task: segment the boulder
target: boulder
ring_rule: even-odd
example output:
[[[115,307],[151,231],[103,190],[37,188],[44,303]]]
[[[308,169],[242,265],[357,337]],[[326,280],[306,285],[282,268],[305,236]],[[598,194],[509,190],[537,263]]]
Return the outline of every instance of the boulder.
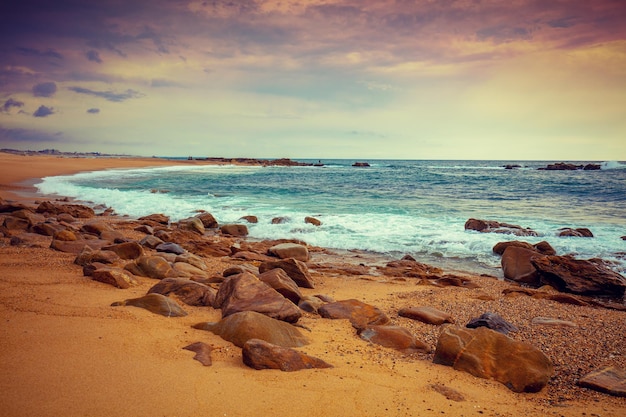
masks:
[[[240,220],[244,220],[248,222],[249,223],[254,224],[258,223],[258,219],[257,216],[249,215],[247,215],[242,217],[241,216]]]
[[[50,245],[50,248],[62,252],[69,253],[78,254],[87,246],[93,249],[99,249],[110,244],[110,242],[105,240],[95,239],[87,240],[65,241],[66,240],[53,239]]]
[[[186,251],[183,247],[176,243],[170,242],[165,242],[157,245],[154,249],[156,249],[158,253],[159,252],[171,253],[175,254],[180,255],[184,254]]]
[[[152,226],[143,224],[134,228],[135,231],[143,233],[147,235],[153,235],[154,233],[154,229]]]
[[[207,271],[207,266],[203,258],[199,256],[189,252],[185,252],[185,253],[177,255],[174,259],[174,263],[181,263],[181,262],[189,264],[202,271]]]
[[[145,255],[138,258],[133,262],[126,265],[125,269],[136,275],[157,279],[161,279],[175,276],[175,273],[169,263],[161,256],[149,256]]]
[[[506,278],[513,281],[537,286],[539,283],[539,276],[536,269],[531,262],[532,257],[543,256],[534,250],[516,246],[508,246],[502,255],[501,264],[504,276]]]
[[[614,298],[623,299],[626,288],[626,278],[608,268],[599,261],[593,260],[578,260],[565,256],[546,256],[531,258],[532,265],[537,269],[541,283],[550,285],[563,292],[568,292],[576,294],[596,296],[608,296]]]
[[[431,351],[428,345],[418,340],[405,328],[399,326],[381,325],[375,325],[371,326],[367,326],[358,330],[358,334],[363,340],[400,351],[404,353],[428,353]]]
[[[197,267],[186,262],[174,262],[173,267],[176,276],[180,277],[197,278],[208,278],[208,274],[203,270]]]
[[[246,272],[245,273],[228,277],[224,280],[219,289],[216,298],[214,308],[222,308],[222,318],[238,312],[247,311],[255,311],[276,319],[294,323],[303,315],[298,307],[275,290],[250,273]]]
[[[487,312],[476,318],[471,319],[466,325],[467,328],[472,328],[485,327],[503,334],[506,335],[510,332],[516,332],[520,330],[517,327],[503,319],[502,317],[497,314],[489,312]]]
[[[217,221],[212,214],[207,212],[202,212],[204,213],[197,214],[195,217],[201,220],[202,223],[205,229],[214,229],[218,228],[218,223]]]
[[[289,222],[291,220],[287,217],[275,217],[271,219],[271,224],[284,224]]]
[[[88,246],[84,246],[80,253],[77,256],[73,262],[77,265],[84,266],[90,263],[98,262],[105,264],[113,264],[121,259],[115,252],[106,250],[93,249]]]
[[[74,241],[78,240],[78,236],[73,231],[69,230],[60,230],[62,231],[55,232],[53,236],[53,240],[54,239],[62,241]]]
[[[159,214],[153,214],[146,216],[140,217],[138,220],[157,223],[158,224],[168,225],[169,224],[170,218],[167,216],[163,214],[157,213]]]
[[[193,326],[194,328],[211,332],[234,344],[239,347],[243,347],[246,341],[253,339],[260,339],[279,346],[288,347],[298,347],[306,345],[310,342],[300,331],[297,327],[285,322],[271,318],[263,314],[252,311],[243,311],[245,312],[234,313],[224,318],[216,323],[207,322],[199,323]]]
[[[475,329],[465,329],[453,326],[447,326],[443,330],[438,339],[433,362],[439,364],[451,366],[455,369],[467,372],[475,376],[488,379],[493,379],[505,385],[514,392],[538,392],[547,384],[553,373],[553,365],[545,354],[532,345],[514,340],[505,335],[483,327]]]
[[[305,262],[309,260],[309,254],[308,250],[306,246],[294,243],[282,243],[277,245],[270,247],[268,251],[270,255],[273,255],[279,258],[284,259],[292,258],[300,261]]]
[[[111,251],[115,253],[122,259],[127,260],[136,259],[143,254],[143,249],[139,242],[131,241],[103,247],[103,250]]]
[[[164,278],[148,290],[147,294],[155,293],[167,296],[170,294],[176,295],[179,300],[188,305],[195,306],[213,306],[216,295],[216,290],[204,284],[183,278]]]
[[[192,218],[183,219],[178,222],[178,227],[183,230],[187,230],[203,235],[205,232],[205,227],[202,220],[197,217],[190,217]]]
[[[508,241],[504,242],[500,242],[495,245],[492,250],[495,254],[502,255],[506,249],[510,246],[514,246],[536,251],[542,254],[547,255],[554,255],[557,253],[548,242],[542,241],[538,243],[533,245],[529,243],[521,241]]]
[[[434,308],[432,307],[424,306],[422,307],[410,307],[399,310],[399,316],[423,322],[428,324],[439,325],[446,323],[456,323],[450,314]]]
[[[233,275],[242,274],[240,273],[248,272],[254,275],[258,275],[259,272],[257,268],[252,265],[248,264],[242,264],[240,265],[235,265],[228,268],[223,271],[222,274],[223,277],[227,277]]]
[[[151,293],[141,297],[112,303],[111,306],[133,306],[147,309],[153,313],[162,315],[168,317],[182,317],[188,314],[173,300],[163,295],[155,293]]]
[[[305,216],[305,223],[314,225],[315,226],[321,226],[322,224],[322,223],[319,219],[312,217],[307,216],[306,218]]]
[[[302,310],[309,313],[317,314],[320,307],[326,303],[326,302],[316,296],[302,296],[297,306]]]
[[[586,375],[578,381],[578,385],[582,387],[587,388],[606,393],[613,396],[626,397],[626,370],[611,366],[607,366]]]
[[[279,268],[275,268],[258,275],[259,280],[263,282],[297,305],[301,299],[302,295],[297,285],[285,272],[285,271]]]
[[[247,366],[257,370],[266,369],[277,369],[287,372],[316,368],[331,368],[331,365],[322,360],[297,351],[293,349],[275,345],[259,339],[250,339],[244,344],[242,352],[243,363]]]
[[[238,237],[243,237],[248,235],[248,229],[246,225],[240,224],[229,224],[221,226],[220,230],[222,234],[227,235]]]
[[[319,308],[318,312],[322,317],[332,319],[348,319],[354,327],[358,329],[363,328],[369,325],[383,325],[389,323],[390,319],[378,308],[355,299],[344,300],[328,303]]]
[[[561,228],[563,229],[559,229],[558,237],[594,237],[592,232],[589,229],[585,228],[578,228],[574,229],[570,228]]]
[[[92,280],[108,284],[118,288],[125,289],[129,288],[138,284],[138,283],[133,275],[127,271],[121,268],[109,267],[95,269],[90,275]]]
[[[103,232],[108,231],[113,231],[113,228],[106,223],[101,221],[94,221],[85,224],[81,226],[80,230],[85,233],[92,234],[96,236],[101,236]]]
[[[275,261],[271,261],[263,262],[259,267],[259,272],[263,273],[272,269],[279,268],[284,270],[287,274],[299,287],[314,289],[314,283],[306,265],[307,264],[295,259],[291,258]]]
[[[141,245],[151,249],[154,249],[164,242],[163,240],[155,236],[151,235],[148,235],[143,238],[139,242]]]

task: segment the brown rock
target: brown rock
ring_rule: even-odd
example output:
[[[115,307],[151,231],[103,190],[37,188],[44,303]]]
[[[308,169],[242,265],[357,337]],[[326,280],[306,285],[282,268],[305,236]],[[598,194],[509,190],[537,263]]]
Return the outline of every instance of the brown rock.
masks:
[[[260,339],[250,339],[244,344],[242,352],[243,362],[247,366],[257,370],[264,369],[278,369],[287,372],[316,368],[331,368],[331,365],[322,360],[291,349],[272,344]]]
[[[358,334],[362,339],[385,347],[392,348],[405,353],[413,353],[417,352],[424,353],[430,353],[430,348],[426,344],[418,340],[405,328],[398,326],[378,325],[364,327],[358,330]]]
[[[62,241],[74,241],[78,240],[76,234],[72,231],[64,229],[54,233],[53,238],[54,239]]]
[[[40,222],[32,225],[31,230],[35,233],[40,234],[46,236],[53,236],[59,232],[67,230],[64,226],[58,223],[48,220],[49,221]]]
[[[602,392],[615,396],[626,397],[626,370],[615,367],[609,366],[595,371],[585,376],[579,380],[578,385],[587,388]]]
[[[487,312],[476,318],[471,319],[466,325],[467,328],[474,328],[485,327],[495,331],[506,335],[510,332],[516,332],[520,330],[517,327],[503,319],[500,315],[491,312]]]
[[[570,228],[562,228],[564,229],[559,229],[559,233],[558,236],[561,237],[594,237],[592,232],[589,229],[585,228],[578,228],[574,229]]]
[[[483,220],[470,218],[464,225],[465,230],[473,230],[485,233],[494,233],[513,234],[517,236],[538,236],[538,233],[530,229],[515,225],[489,220]]]
[[[202,223],[205,229],[215,229],[219,226],[217,221],[211,213],[205,212],[194,216],[201,220]]]
[[[82,232],[92,234],[97,236],[101,236],[103,232],[110,231],[114,231],[107,223],[100,221],[94,221],[84,224],[80,229]]]
[[[446,323],[455,323],[453,317],[449,314],[432,307],[425,306],[423,307],[410,307],[399,310],[399,316],[417,320],[428,324],[439,325]]]
[[[306,312],[317,314],[320,307],[326,303],[326,302],[316,296],[304,296],[300,298],[300,300],[297,306],[301,309]]]
[[[277,245],[276,245],[269,248],[269,254],[273,255],[279,258],[284,259],[292,258],[300,261],[305,262],[309,260],[309,253],[307,248],[303,245],[292,243],[282,243]]]
[[[50,248],[63,252],[68,253],[79,254],[86,245],[93,249],[99,249],[111,243],[108,241],[98,239],[88,240],[65,241],[61,240],[53,239],[50,245]]]
[[[483,327],[474,330],[448,326],[443,329],[438,341],[433,362],[439,364],[451,366],[455,369],[467,372],[475,376],[488,379],[492,378],[502,383],[514,392],[538,392],[546,385],[553,373],[553,366],[545,354],[531,345],[513,340],[507,336]]]
[[[203,222],[200,218],[196,217],[190,217],[192,218],[183,219],[178,222],[178,227],[183,230],[187,230],[203,235],[205,232],[205,227]]]
[[[309,216],[305,217],[305,223],[311,224],[315,226],[321,226],[322,222],[318,219],[313,217],[307,217]]]
[[[141,217],[138,220],[146,221],[166,225],[170,224],[169,223],[170,218],[168,216],[158,213],[160,214],[152,214],[147,216]]]
[[[4,219],[3,226],[10,231],[27,230],[31,225],[29,220],[12,216],[9,216]]]
[[[268,285],[262,282],[252,274],[246,272],[242,274],[231,276],[225,279],[217,293],[214,308],[222,308],[222,318],[238,312],[247,311],[255,311],[276,319],[294,323],[303,315],[297,306]]]
[[[276,217],[271,220],[271,224],[281,224],[288,223],[290,219],[287,217]]]
[[[149,235],[148,235],[146,236],[139,241],[140,245],[144,246],[151,249],[154,249],[165,241],[155,236]]]
[[[301,299],[302,295],[296,283],[287,275],[285,271],[279,268],[275,268],[258,275],[259,280],[263,282],[297,305]]]
[[[105,264],[112,264],[120,260],[120,258],[115,252],[104,250],[93,249],[85,245],[81,251],[77,256],[73,262],[77,265],[84,266],[90,263],[97,262]]]
[[[164,278],[148,290],[147,294],[156,293],[167,296],[170,294],[175,294],[179,300],[188,305],[195,306],[213,306],[216,295],[216,290],[204,284],[183,278]]]
[[[193,359],[199,361],[202,365],[207,366],[212,366],[212,356],[211,358],[212,347],[204,342],[196,342],[186,346],[182,349],[189,350],[195,352],[195,355]]]
[[[122,259],[126,260],[137,259],[138,257],[143,255],[143,249],[141,245],[135,241],[131,241],[103,247],[103,250],[113,251]]]
[[[314,283],[305,263],[292,258],[290,259],[285,259],[277,261],[273,261],[263,262],[259,267],[259,272],[263,273],[272,269],[279,268],[283,269],[287,274],[299,287],[314,289]]]
[[[138,258],[133,262],[126,265],[125,269],[136,275],[157,279],[161,279],[174,276],[175,274],[170,265],[162,256],[147,256],[145,255]]]
[[[588,260],[577,260],[570,257],[560,256],[547,256],[531,259],[533,266],[537,269],[541,282],[552,286],[561,291],[585,295],[609,296],[615,298],[623,298],[626,288],[626,278],[608,268],[599,262]]]
[[[369,325],[385,325],[391,320],[378,308],[355,299],[351,299],[328,303],[320,307],[318,311],[322,317],[332,319],[349,319],[353,326],[358,329],[363,328]]]
[[[261,339],[273,344],[285,347],[298,347],[303,346],[309,343],[308,339],[301,333],[299,329],[289,323],[271,318],[263,314],[252,311],[246,311],[232,314],[215,323],[207,322],[199,323],[193,326],[197,329],[210,331],[215,334],[232,343],[239,347],[243,347],[246,341],[253,339]]]
[[[129,299],[119,302],[112,303],[111,306],[133,306],[147,309],[153,313],[162,315],[168,317],[180,317],[188,315],[176,302],[168,297],[156,293],[152,293],[139,298]]]
[[[539,276],[535,268],[531,262],[532,257],[543,256],[534,250],[516,246],[508,246],[502,255],[501,262],[504,277],[513,281],[523,283],[534,285],[539,285]]]
[[[105,267],[103,268],[98,268],[91,273],[92,280],[108,284],[118,288],[125,289],[129,288],[138,284],[133,275],[121,268]]]
[[[225,225],[221,226],[220,230],[222,234],[227,235],[240,237],[247,236],[248,234],[248,229],[246,225],[240,224],[227,224],[229,225]]]
[[[254,224],[258,223],[258,219],[257,216],[249,215],[247,215],[242,217],[241,216],[240,220],[244,220],[248,222],[249,223]]]
[[[459,392],[455,390],[444,385],[438,384],[432,384],[430,387],[435,391],[443,395],[449,400],[460,402],[465,400],[464,396]]]

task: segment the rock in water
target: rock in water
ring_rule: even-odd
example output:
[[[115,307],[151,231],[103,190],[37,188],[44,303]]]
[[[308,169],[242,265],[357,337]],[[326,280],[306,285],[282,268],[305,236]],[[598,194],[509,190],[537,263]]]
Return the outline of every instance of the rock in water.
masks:
[[[320,359],[310,356],[292,349],[274,345],[263,340],[257,339],[250,339],[243,345],[242,355],[244,364],[250,367],[258,370],[263,369],[279,369],[286,372],[296,371],[304,369],[321,368],[330,368],[333,366]]]
[[[206,322],[193,325],[194,329],[207,330],[242,348],[246,341],[250,339],[261,339],[273,344],[285,347],[298,347],[303,346],[309,343],[308,339],[299,331],[299,329],[288,323],[271,318],[263,314],[252,311],[247,311],[232,314],[215,323]]]
[[[553,373],[553,366],[547,356],[537,348],[529,344],[516,341],[504,335],[489,329],[482,327],[473,330],[456,327],[448,326],[442,332],[438,340],[433,363],[451,366],[455,369],[467,372],[475,376],[488,379],[492,378],[502,383],[514,392],[538,392],[546,385]]]
[[[119,302],[112,303],[111,306],[133,306],[146,309],[156,314],[159,314],[168,317],[180,317],[188,315],[175,301],[161,294],[152,293],[135,299],[129,299]]]

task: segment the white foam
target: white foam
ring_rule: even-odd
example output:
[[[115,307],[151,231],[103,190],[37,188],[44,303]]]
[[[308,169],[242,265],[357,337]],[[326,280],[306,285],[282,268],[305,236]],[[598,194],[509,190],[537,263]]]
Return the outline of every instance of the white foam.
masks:
[[[622,169],[626,169],[626,164],[616,161],[606,161],[601,164],[601,169],[604,170]]]

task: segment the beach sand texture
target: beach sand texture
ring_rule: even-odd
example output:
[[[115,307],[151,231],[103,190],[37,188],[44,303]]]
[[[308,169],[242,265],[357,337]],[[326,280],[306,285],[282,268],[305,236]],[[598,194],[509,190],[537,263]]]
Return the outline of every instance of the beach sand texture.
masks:
[[[481,288],[441,287],[417,284],[415,280],[312,271],[316,289],[301,289],[304,295],[327,294],[337,300],[354,298],[381,308],[395,324],[403,326],[434,349],[441,326],[428,325],[397,316],[402,307],[428,305],[450,313],[460,325],[487,311],[495,311],[521,329],[511,337],[534,344],[552,360],[556,374],[539,394],[517,394],[495,381],[483,379],[432,362],[432,354],[406,354],[361,340],[347,320],[328,320],[307,312],[300,320],[311,343],[298,350],[329,362],[334,368],[283,372],[276,370],[254,370],[242,364],[241,349],[211,333],[190,327],[197,322],[220,320],[220,311],[207,307],[183,306],[189,315],[170,319],[136,307],[110,307],[113,302],[144,295],[157,281],[139,277],[139,285],[123,290],[85,278],[81,267],[73,263],[75,255],[49,250],[50,238],[41,235],[41,247],[10,246],[8,237],[0,239],[0,403],[0,416],[397,416],[623,416],[626,411],[626,400],[575,386],[576,379],[604,365],[626,367],[626,312],[591,307],[567,305],[523,296],[505,297],[501,291],[513,285],[493,277],[468,276]],[[0,153],[0,198],[28,203],[47,198],[32,195],[32,179],[99,169],[171,165],[175,162],[152,158],[61,158],[53,156],[20,156]],[[201,341],[213,346],[212,366],[202,366],[184,346]],[[218,275],[229,266],[242,263],[227,257],[205,257],[209,272]],[[578,327],[533,326],[531,320],[539,315],[573,321]],[[443,386],[455,394],[446,396]],[[137,238],[132,229],[124,232]]]

